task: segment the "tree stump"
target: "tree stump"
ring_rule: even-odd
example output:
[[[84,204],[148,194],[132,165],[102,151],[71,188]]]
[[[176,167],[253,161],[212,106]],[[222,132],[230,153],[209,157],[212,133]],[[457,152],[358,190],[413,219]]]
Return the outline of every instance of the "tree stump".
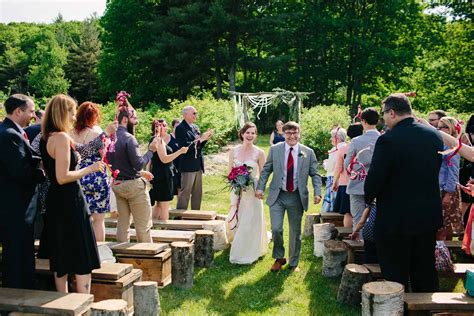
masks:
[[[194,245],[190,243],[186,242],[171,242],[172,254],[172,283],[179,288],[183,288],[187,289],[193,287],[194,263]]]
[[[110,300],[105,300],[95,303],[91,304],[91,316],[128,316],[127,306],[127,302],[121,299],[108,299]]]
[[[318,257],[322,257],[324,248],[324,242],[328,240],[335,239],[337,235],[337,231],[333,223],[325,223],[321,224],[313,224],[314,246],[314,255]]]
[[[332,277],[339,276],[343,273],[344,269],[347,262],[347,252],[348,248],[344,242],[332,240],[329,240],[325,242],[324,241],[323,260],[322,275],[326,277]]]
[[[404,309],[404,286],[396,282],[386,281],[379,281],[375,282],[371,282],[367,283],[362,286],[362,315],[403,315]]]
[[[157,282],[151,281],[142,281],[134,283],[133,293],[134,297],[134,314],[139,316],[142,315],[160,315],[160,303],[159,299],[158,286]]]
[[[195,233],[195,265],[199,267],[211,267],[214,262],[214,232],[207,230],[196,230]]]
[[[320,215],[318,214],[306,214],[304,228],[303,233],[303,237],[308,237],[312,235],[313,235],[313,225],[318,223],[320,223],[316,221],[319,220]]]
[[[208,230],[214,232],[214,250],[222,250],[227,249],[229,245],[226,233],[226,228],[225,221],[221,220],[211,220],[204,223],[203,224],[203,228],[204,230]]]
[[[362,286],[366,283],[370,281],[370,274],[369,270],[365,267],[361,265],[353,264],[346,264],[341,280],[337,296],[337,301],[340,303],[355,305],[359,305],[361,302],[361,294]]]

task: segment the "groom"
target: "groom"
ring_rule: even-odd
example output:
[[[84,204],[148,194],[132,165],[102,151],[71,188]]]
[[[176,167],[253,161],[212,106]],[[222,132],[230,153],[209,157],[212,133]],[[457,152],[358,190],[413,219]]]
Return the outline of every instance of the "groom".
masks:
[[[283,130],[286,142],[275,145],[270,148],[269,155],[261,173],[256,192],[256,197],[262,200],[266,184],[271,173],[273,172],[273,178],[270,184],[268,196],[266,201],[270,208],[271,223],[274,245],[272,257],[276,259],[271,269],[274,272],[279,270],[288,262],[284,257],[285,252],[283,238],[283,222],[285,210],[287,211],[290,229],[289,238],[289,264],[292,271],[299,272],[298,268],[301,246],[301,221],[303,212],[308,209],[308,194],[307,182],[310,175],[314,190],[314,204],[318,204],[321,200],[321,177],[317,171],[317,160],[313,150],[299,143],[300,135],[300,127],[298,123],[290,121],[283,126]]]

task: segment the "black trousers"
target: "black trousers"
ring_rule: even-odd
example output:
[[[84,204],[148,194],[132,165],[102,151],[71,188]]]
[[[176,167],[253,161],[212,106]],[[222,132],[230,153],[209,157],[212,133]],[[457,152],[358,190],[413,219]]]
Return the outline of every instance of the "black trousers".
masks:
[[[367,264],[375,264],[379,263],[376,246],[375,242],[364,240],[364,263]]]
[[[23,223],[15,225],[10,222],[10,225],[0,228],[3,230],[2,239],[2,287],[30,289],[34,289],[35,281],[35,262],[34,249],[33,226]]]
[[[414,235],[393,235],[377,236],[376,241],[377,253],[382,273],[384,278],[389,281],[394,281],[403,284],[408,292],[408,286],[410,281],[412,292],[437,292],[439,288],[437,272],[435,266],[435,256],[436,232],[432,232]]]

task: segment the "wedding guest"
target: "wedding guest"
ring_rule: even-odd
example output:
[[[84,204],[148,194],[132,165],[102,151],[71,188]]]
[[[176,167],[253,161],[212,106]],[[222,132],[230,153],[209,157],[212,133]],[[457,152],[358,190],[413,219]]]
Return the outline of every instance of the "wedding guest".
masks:
[[[30,142],[32,142],[39,133],[40,133],[41,129],[41,121],[44,114],[44,110],[36,110],[34,120],[35,118],[35,124],[28,126],[24,129],[27,135]]]
[[[149,146],[149,150],[142,156],[139,151],[139,144],[134,136],[135,126],[139,123],[135,111],[126,98],[118,101],[119,111],[117,118],[119,123],[118,129],[116,134],[115,151],[107,151],[107,158],[113,170],[120,170],[112,189],[116,198],[118,211],[117,234],[117,241],[122,242],[129,242],[129,231],[132,215],[138,242],[152,242],[151,234],[152,222],[152,216],[151,205],[147,182],[152,179],[152,175],[146,175],[142,169],[148,164],[157,148],[155,140]],[[143,174],[147,177],[145,179],[141,178]]]
[[[79,106],[76,117],[75,125],[72,134],[73,142],[89,146],[78,146],[76,149],[80,156],[79,168],[84,168],[89,166],[98,161],[101,161],[104,154],[105,144],[100,136],[106,137],[106,135],[99,126],[100,118],[100,109],[97,104],[90,102],[84,102]],[[105,170],[102,172],[97,172],[86,175],[80,179],[80,183],[90,210],[92,214],[91,216],[95,235],[97,241],[105,241],[105,226],[104,222],[105,214],[110,211],[110,182]]]
[[[359,240],[359,232],[362,231],[362,235],[364,242],[364,264],[374,264],[378,263],[377,253],[375,239],[375,234],[374,230],[376,215],[376,208],[375,204],[371,204],[365,209],[359,222],[350,237],[354,240]]]
[[[349,178],[349,174],[344,167],[344,160],[346,156],[349,147],[349,143],[343,143],[339,149],[337,153],[336,162],[334,170],[334,181],[332,191],[337,192],[334,210],[340,214],[344,215],[343,223],[344,227],[352,227],[352,216],[350,210],[350,200],[349,196],[346,191]],[[347,135],[352,139],[359,136],[363,134],[363,128],[360,122],[351,124],[348,128]]]
[[[165,220],[169,220],[169,207],[177,188],[174,175],[176,169],[173,162],[177,157],[187,152],[189,148],[187,147],[182,147],[173,153],[173,151],[169,144],[171,137],[167,132],[167,122],[163,119],[159,119],[152,122],[152,134],[153,136],[150,143],[156,138],[157,145],[157,150],[152,156],[150,169],[154,179],[151,181],[152,187],[149,193],[151,202],[153,209],[152,213],[154,219]]]
[[[437,232],[437,240],[451,240],[453,233],[459,233],[463,231],[462,218],[459,189],[457,185],[459,178],[460,155],[445,154],[443,156],[443,160],[439,174],[439,183],[441,192],[443,215],[443,227]],[[452,136],[458,138],[458,132],[456,131],[457,119],[446,116],[440,119],[438,125],[438,129],[450,134]],[[444,150],[448,149],[448,146],[444,146]]]
[[[180,124],[180,120],[178,119],[173,119],[171,123],[172,129],[172,130],[170,134],[170,141],[168,142],[168,146],[174,151],[172,152],[177,152],[180,148],[180,147],[176,139],[175,130],[176,132],[176,127]],[[173,163],[175,167],[174,174],[174,178],[176,189],[176,190],[173,195],[178,195],[178,193],[181,187],[181,174],[179,170],[180,169],[179,165],[180,159],[179,155],[173,162]]]
[[[442,110],[435,110],[428,113],[428,120],[429,124],[436,128],[438,127],[439,121],[441,118],[447,116],[446,112]]]
[[[409,279],[413,292],[437,292],[438,282],[435,261],[436,230],[442,226],[441,198],[439,192],[439,171],[442,160],[438,152],[442,151],[443,147],[441,136],[435,129],[416,123],[413,117],[410,101],[404,94],[392,94],[382,102],[382,112],[384,120],[390,130],[379,137],[376,144],[371,164],[364,186],[365,202],[370,205],[376,198],[377,213],[375,224],[375,235],[377,254],[384,279],[401,283],[409,290]]]
[[[51,183],[47,194],[45,224],[47,235],[50,270],[54,272],[54,277],[57,291],[67,293],[68,289],[67,285],[68,274],[74,274],[76,281],[76,291],[80,293],[89,293],[91,284],[91,271],[100,267],[98,252],[89,217],[89,210],[78,180],[85,176],[98,171],[103,172],[106,165],[100,160],[86,167],[76,170],[79,157],[74,148],[74,142],[69,135],[71,131],[76,111],[76,103],[71,97],[61,94],[53,97],[47,105],[44,120],[42,124],[42,139],[40,143],[40,148],[43,164]]]
[[[327,212],[331,212],[335,211],[335,201],[337,197],[337,192],[332,190],[334,182],[334,171],[337,158],[338,152],[341,148],[345,146],[345,140],[347,135],[346,130],[340,127],[337,127],[331,131],[331,136],[330,141],[333,146],[328,152],[328,159],[323,160],[323,166],[326,171],[326,188],[321,209],[321,211]]]
[[[30,146],[23,127],[27,126],[34,116],[35,105],[32,99],[25,95],[19,94],[13,94],[4,102],[6,117],[0,127],[0,199],[1,203],[0,212],[0,240],[2,244],[2,287],[34,289],[35,267],[33,229],[33,221],[36,209],[32,210],[29,204],[34,195],[36,185],[45,179],[43,171],[39,167],[40,158],[34,153]]]
[[[355,137],[351,142],[346,156],[344,162],[344,166],[349,172],[350,176],[346,191],[350,198],[350,209],[353,220],[353,228],[354,230],[360,219],[365,208],[364,191],[365,176],[370,169],[372,157],[376,141],[380,135],[376,128],[379,119],[379,115],[375,109],[371,108],[367,108],[362,111],[361,116],[361,123],[364,130],[364,134],[358,137]]]
[[[194,124],[198,114],[196,109],[192,106],[187,106],[182,110],[183,119],[177,127],[175,131],[177,140],[179,147],[189,147],[188,152],[180,156],[179,169],[181,173],[181,188],[178,194],[177,209],[187,209],[191,198],[191,209],[196,210],[200,209],[202,197],[202,175],[204,171],[204,163],[202,151],[207,141],[212,135],[213,131],[209,129],[201,135],[198,127]]]
[[[285,141],[284,134],[282,129],[284,124],[283,121],[279,120],[275,122],[275,128],[273,132],[271,133],[270,138],[270,145],[274,145],[278,143],[283,142]]]
[[[466,159],[463,159],[459,173],[459,184],[466,185],[471,178],[474,179],[474,164]],[[474,115],[471,115],[465,127],[465,132],[462,137],[462,143],[472,147],[474,140]],[[466,223],[469,216],[469,212],[470,206],[474,201],[471,195],[461,190],[461,209],[464,219]]]

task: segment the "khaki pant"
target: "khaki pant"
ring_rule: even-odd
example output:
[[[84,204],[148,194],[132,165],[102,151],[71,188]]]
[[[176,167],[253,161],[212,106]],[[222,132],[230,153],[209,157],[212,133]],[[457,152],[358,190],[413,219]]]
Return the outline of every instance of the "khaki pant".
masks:
[[[117,241],[122,242],[129,242],[129,231],[132,215],[135,226],[137,241],[151,243],[152,241],[150,230],[152,226],[150,199],[148,192],[148,188],[145,180],[138,178],[139,179],[118,181],[112,187],[116,197],[118,213],[117,234]]]
[[[201,170],[197,172],[181,172],[181,188],[178,195],[177,205],[177,209],[188,209],[189,200],[191,199],[191,210],[199,210],[201,205],[202,195],[202,172]]]

